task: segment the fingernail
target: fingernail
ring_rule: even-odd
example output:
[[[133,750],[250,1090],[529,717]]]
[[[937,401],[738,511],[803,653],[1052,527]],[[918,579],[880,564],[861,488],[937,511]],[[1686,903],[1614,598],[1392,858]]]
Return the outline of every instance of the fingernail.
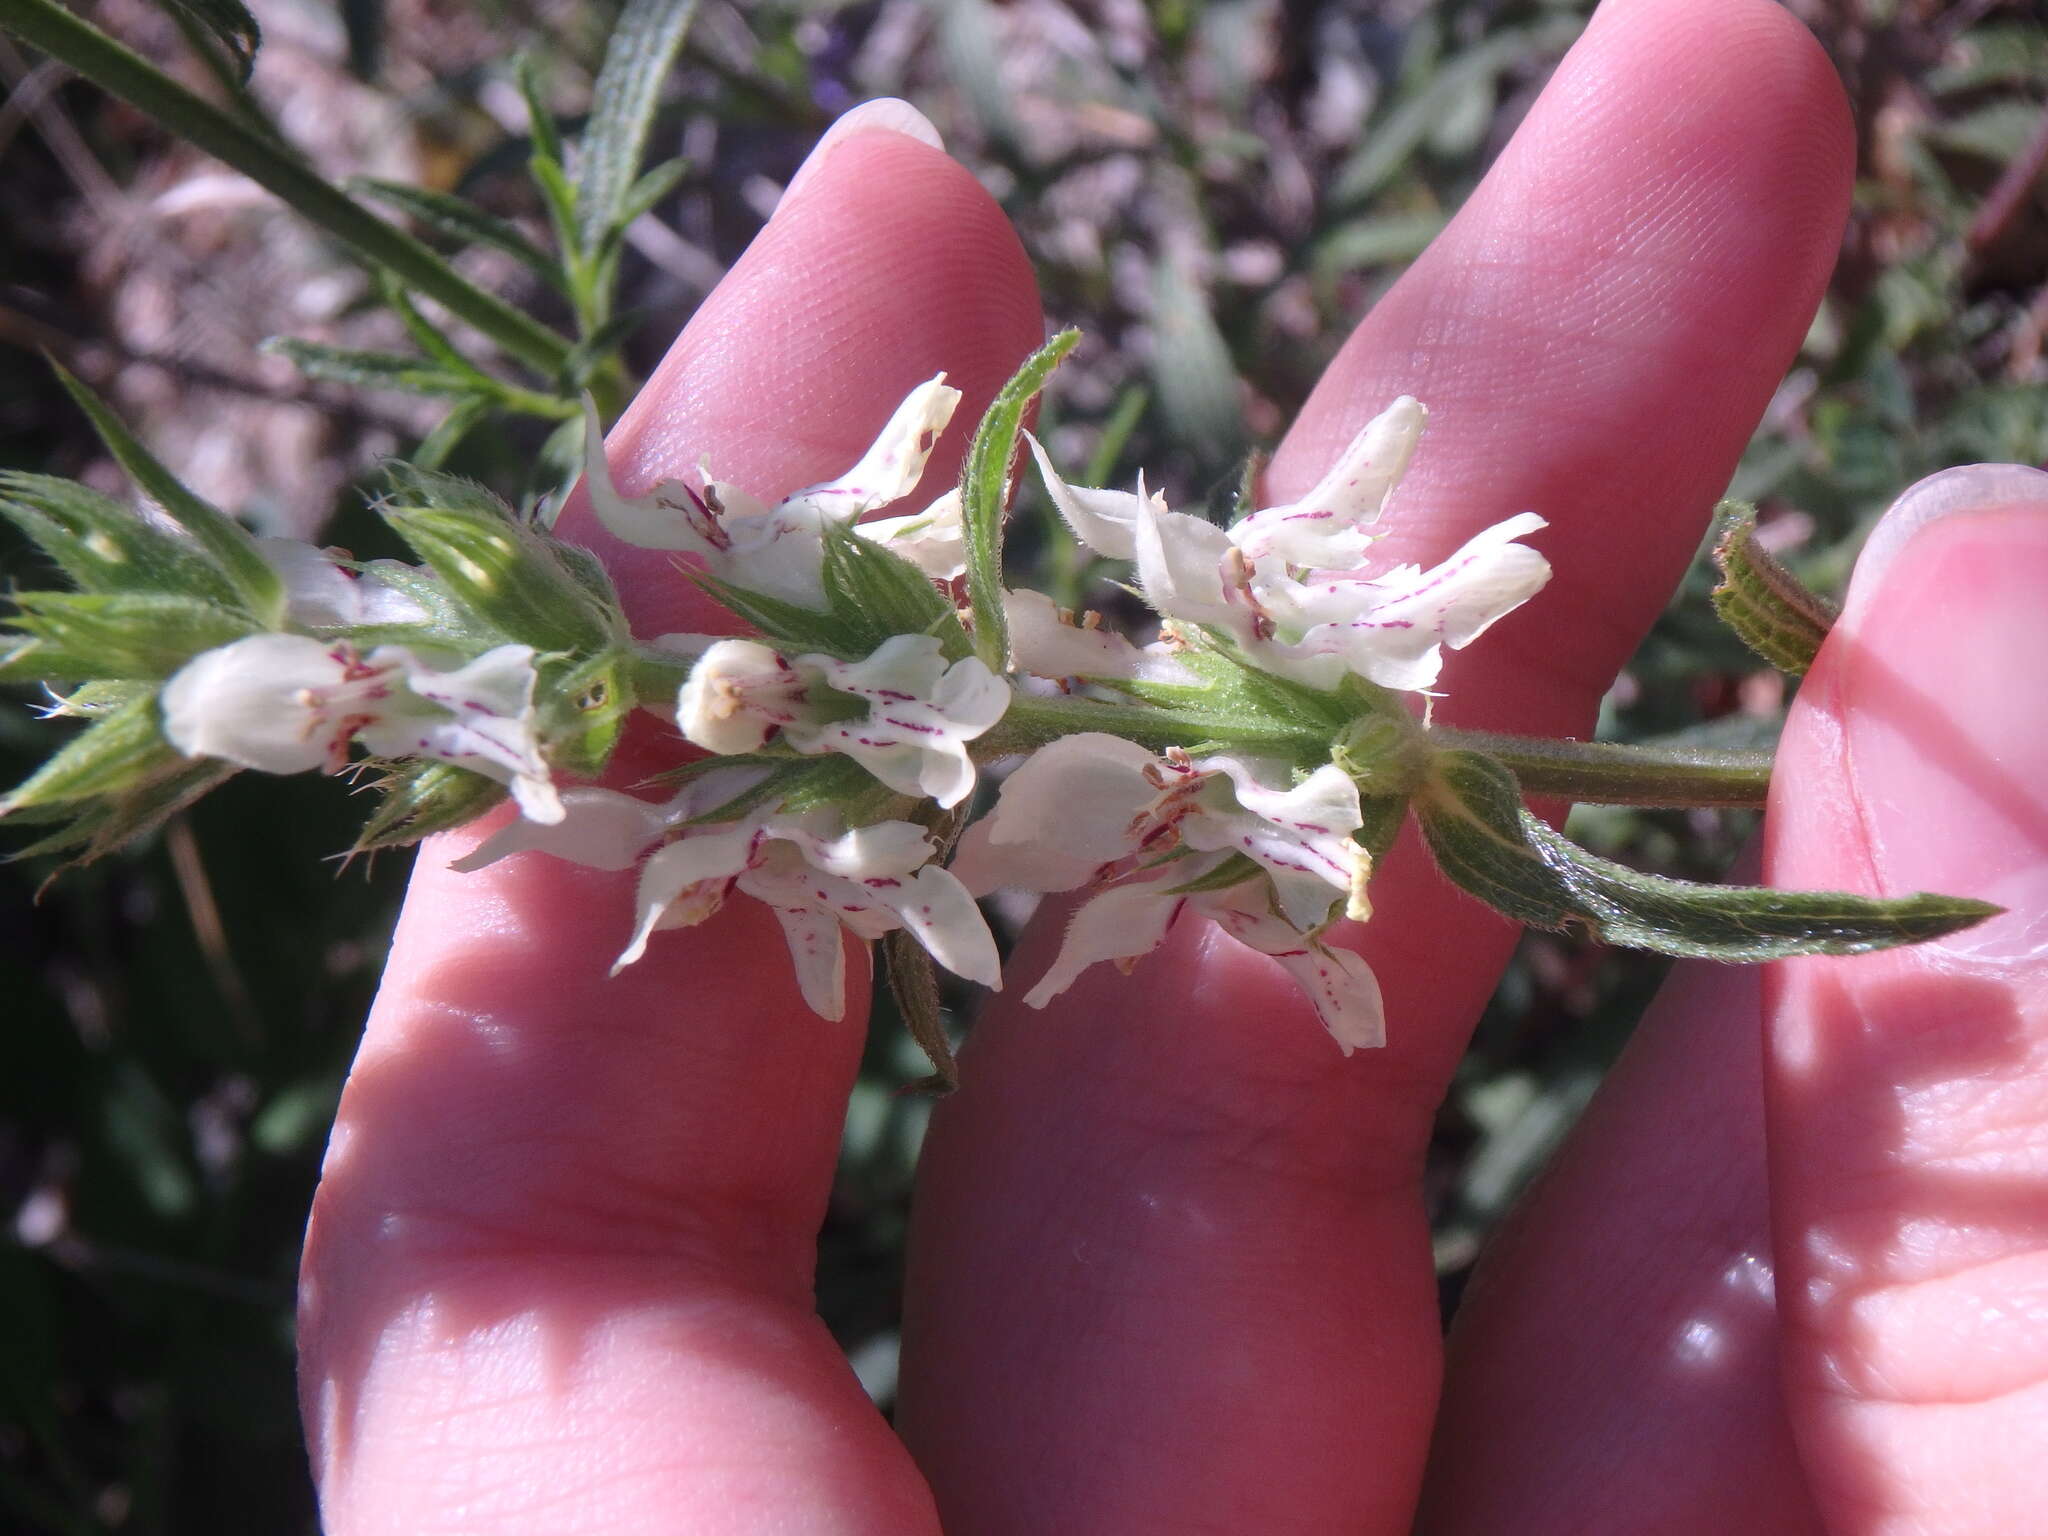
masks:
[[[1851,801],[1888,894],[1928,891],[1991,901],[2008,911],[1942,942],[1949,951],[1994,961],[2048,954],[2048,474],[2013,466],[1976,466],[1931,476],[1908,491],[1888,512],[1860,558],[1841,619],[1836,680]]]
[[[775,211],[781,213],[805,184],[815,176],[832,150],[852,136],[871,132],[892,132],[902,134],[943,152],[944,143],[937,129],[924,115],[907,102],[896,98],[879,98],[861,104],[836,119],[792,176]]]

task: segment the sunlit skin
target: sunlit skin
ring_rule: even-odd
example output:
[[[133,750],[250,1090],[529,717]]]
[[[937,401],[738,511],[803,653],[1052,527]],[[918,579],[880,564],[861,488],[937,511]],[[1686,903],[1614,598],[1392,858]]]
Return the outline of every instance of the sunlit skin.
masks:
[[[303,1397],[328,1528],[337,1534],[639,1532],[1290,1533],[1438,1532],[2018,1531],[2037,1521],[2048,1446],[2048,1039],[2047,714],[2035,669],[2048,649],[2048,500],[2014,491],[1924,530],[1865,587],[1799,695],[1762,853],[1774,884],[1988,895],[2016,909],[1980,945],[1677,976],[1561,1161],[1484,1266],[1445,1354],[1418,1180],[1432,1115],[1516,930],[1439,880],[1410,841],[1385,862],[1359,944],[1385,987],[1390,1044],[1344,1059],[1276,964],[1188,923],[1128,979],[1099,966],[1043,1013],[997,999],[962,1062],[967,1086],[938,1110],[918,1189],[898,1437],[871,1408],[811,1307],[813,1254],[866,1019],[825,1022],[803,1007],[768,910],[737,902],[701,928],[658,934],[644,961],[610,981],[634,880],[529,854],[469,876],[446,871],[473,833],[425,847],[340,1117],[307,1243],[302,1311]],[[1273,463],[1267,501],[1300,496],[1359,425],[1403,392],[1428,400],[1433,423],[1401,494],[1391,557],[1431,561],[1513,512],[1540,512],[1552,586],[1445,670],[1440,717],[1467,727],[1585,735],[1601,694],[1666,599],[1821,295],[1849,202],[1851,128],[1831,66],[1791,18],[1763,0],[1609,0],[1468,207],[1350,338]],[[937,148],[869,120],[813,163],[611,436],[611,465],[628,494],[708,461],[720,477],[772,496],[836,473],[866,447],[883,403],[944,368],[971,420],[1043,333],[1028,262],[993,202]],[[611,556],[640,632],[709,627],[667,557],[614,546],[572,509],[563,529]],[[1042,971],[1058,935],[1043,926],[1021,946],[1019,978]],[[956,474],[964,431],[940,442],[928,485]]]

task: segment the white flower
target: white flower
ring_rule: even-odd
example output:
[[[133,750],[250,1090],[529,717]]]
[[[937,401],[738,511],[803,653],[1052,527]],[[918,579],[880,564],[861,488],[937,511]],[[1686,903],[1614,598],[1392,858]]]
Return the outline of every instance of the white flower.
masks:
[[[1164,643],[1140,648],[1116,632],[1100,627],[1093,616],[1078,624],[1049,597],[1035,590],[1006,591],[1003,596],[1013,670],[1044,678],[1130,678],[1186,684],[1195,684],[1196,677],[1180,664]]]
[[[952,874],[928,862],[936,850],[925,830],[907,822],[883,822],[847,830],[829,809],[794,815],[766,806],[731,822],[688,824],[760,782],[762,769],[740,767],[716,770],[693,779],[675,800],[660,806],[601,789],[572,789],[564,795],[567,817],[555,828],[512,822],[454,867],[472,871],[515,852],[534,850],[606,870],[640,866],[634,933],[613,972],[639,959],[657,929],[694,925],[712,916],[734,890],[772,906],[785,932],[805,1000],[823,1017],[839,1020],[846,1009],[842,927],[864,941],[907,928],[941,965],[995,990],[1001,985],[995,943],[972,897]]]
[[[726,755],[758,751],[778,728],[789,726],[805,716],[806,679],[770,647],[749,640],[719,639],[700,655],[679,694],[677,720],[687,740],[714,753]]]
[[[797,492],[771,507],[737,486],[709,478],[702,494],[680,481],[664,481],[637,499],[621,496],[611,478],[594,409],[586,405],[585,484],[595,514],[613,535],[639,547],[688,553],[700,557],[713,575],[736,585],[806,605],[821,599],[821,532],[828,523],[849,524],[867,512],[903,499],[917,486],[934,445],[962,398],[939,374],[907,395],[861,460],[843,475]],[[958,529],[957,502],[949,515],[943,498],[918,519],[897,519],[884,536],[907,556],[943,562],[946,518]]]
[[[1300,501],[1254,512],[1229,530],[1168,510],[1158,496],[1073,487],[1062,482],[1035,441],[1032,445],[1055,505],[1081,539],[1104,554],[1135,561],[1145,598],[1165,617],[1229,632],[1260,666],[1314,686],[1332,688],[1348,671],[1390,688],[1427,691],[1440,674],[1443,646],[1460,649],[1539,590],[1550,574],[1543,556],[1515,540],[1546,525],[1533,513],[1522,513],[1476,535],[1447,560],[1428,570],[1410,564],[1371,574],[1368,567],[1373,527],[1413,452],[1427,413],[1404,396],[1363,429],[1320,483]]]
[[[972,792],[976,774],[966,744],[992,728],[1003,716],[1011,696],[1007,685],[974,656],[947,664],[939,640],[928,635],[893,636],[862,662],[846,663],[819,654],[800,657],[798,666],[838,692],[870,701],[865,718],[816,724],[801,721],[784,729],[785,738],[802,752],[839,751],[853,757],[885,784],[903,794],[929,797],[946,809],[958,804]]]
[[[439,670],[405,647],[383,646],[366,653],[347,643],[287,634],[266,634],[246,638],[196,656],[167,682],[161,700],[166,738],[187,756],[211,756],[275,774],[344,767],[352,739],[376,757],[432,757],[479,771],[509,784],[524,813],[538,822],[560,821],[563,813],[537,735],[533,697],[536,680],[532,647],[505,644],[451,670]]]
[[[259,555],[280,577],[285,590],[287,622],[309,628],[338,628],[425,623],[431,616],[417,599],[386,583],[385,572],[404,572],[407,568],[395,561],[372,561],[355,573],[343,567],[331,554],[302,541],[262,537],[256,541]]]
[[[1069,987],[1092,964],[1108,959],[1126,969],[1161,943],[1184,910],[1210,919],[1237,941],[1278,961],[1297,981],[1344,1054],[1385,1044],[1383,1003],[1376,977],[1360,956],[1302,932],[1260,905],[1265,892],[1249,881],[1222,890],[1173,894],[1174,877],[1168,876],[1122,883],[1093,898],[1074,913],[1055,963],[1024,1000],[1030,1007],[1043,1008]]]
[[[1313,936],[1331,920],[1340,896],[1356,902],[1368,870],[1367,856],[1351,835],[1362,823],[1356,786],[1340,769],[1327,764],[1291,788],[1269,787],[1277,771],[1226,756],[1193,761],[1178,753],[1163,759],[1122,738],[1086,732],[1056,741],[1033,756],[1006,781],[994,813],[970,829],[952,868],[972,891],[1004,886],[1053,892],[1099,883],[1107,887],[1077,910],[1055,963],[1024,1000],[1041,1008],[1098,960],[1129,963],[1159,944],[1182,909],[1205,914],[1241,941],[1277,958],[1300,978],[1329,1030],[1346,1049],[1380,1042],[1378,989],[1362,962]],[[1257,869],[1219,889],[1193,889],[1239,854]]]
[[[897,793],[931,799],[950,809],[972,793],[976,769],[966,746],[1001,720],[1009,702],[1010,688],[976,657],[947,663],[940,642],[929,635],[894,636],[861,662],[843,662],[824,654],[806,654],[789,663],[768,647],[746,640],[721,640],[702,653],[680,694],[677,720],[689,741],[723,755],[758,750],[777,729],[794,749],[807,754],[845,752]],[[867,701],[867,713],[856,718],[837,718],[825,689]]]
[[[957,485],[920,513],[869,520],[856,525],[858,534],[909,561],[936,581],[951,581],[965,574],[966,556],[963,522],[963,497]]]

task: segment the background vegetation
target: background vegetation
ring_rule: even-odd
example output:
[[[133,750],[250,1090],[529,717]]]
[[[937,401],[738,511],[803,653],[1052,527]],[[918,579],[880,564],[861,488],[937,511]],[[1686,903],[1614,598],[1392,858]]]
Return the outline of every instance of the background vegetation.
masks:
[[[1054,320],[1089,337],[1061,375],[1046,424],[1070,461],[1109,477],[1168,466],[1182,498],[1230,483],[1242,452],[1279,435],[1348,328],[1459,205],[1586,17],[1580,0],[862,0],[704,0],[673,69],[653,82],[651,157],[687,165],[625,229],[618,260],[624,327],[506,243],[426,236],[479,286],[597,345],[581,364],[604,393],[642,375],[765,217],[783,183],[833,115],[870,94],[903,94],[924,108],[1024,231]],[[292,1402],[289,1306],[298,1241],[328,1122],[389,934],[407,859],[335,868],[360,816],[334,786],[247,775],[140,847],[49,884],[47,859],[0,866],[0,1526],[51,1532],[310,1531],[314,1518]],[[128,106],[0,38],[0,463],[123,487],[36,354],[45,348],[103,390],[194,488],[264,529],[388,553],[361,500],[379,457],[414,451],[457,405],[431,450],[517,499],[551,483],[569,443],[545,410],[478,385],[409,394],[390,373],[259,350],[269,336],[422,357],[431,344],[328,239]],[[1857,108],[1863,177],[1829,299],[1743,462],[1734,493],[1763,502],[1770,540],[1822,588],[1839,584],[1868,520],[1911,478],[1955,461],[2047,459],[2048,32],[2026,0],[1795,0],[1839,65]],[[246,96],[203,28],[150,0],[100,0],[87,15],[251,123],[270,122],[329,177],[374,176],[463,196],[549,250],[550,208],[524,170],[534,142],[513,55],[527,55],[545,118],[579,130],[616,9],[600,0],[258,0],[265,40]],[[1526,941],[1443,1111],[1429,1177],[1447,1309],[1484,1233],[1592,1091],[1661,973],[1658,962],[1540,936]],[[926,1066],[880,1016],[821,1246],[820,1304],[875,1393],[890,1396],[900,1240],[924,1106],[894,1092]],[[1609,698],[1606,728],[1624,739],[1687,731],[1728,742],[1769,737],[1785,691],[1709,622],[1699,570]],[[1575,828],[1603,851],[1674,873],[1716,875],[1748,830],[1739,817],[1596,812]],[[48,746],[24,699],[0,707],[0,779],[19,780]],[[1056,542],[1014,546],[1077,596],[1086,575]],[[473,332],[448,325],[453,347],[511,379]],[[0,578],[25,578],[30,556],[1,543]]]

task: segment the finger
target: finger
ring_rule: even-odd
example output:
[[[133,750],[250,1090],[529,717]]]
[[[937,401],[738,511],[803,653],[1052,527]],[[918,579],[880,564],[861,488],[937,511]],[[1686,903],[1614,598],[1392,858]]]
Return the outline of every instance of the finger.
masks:
[[[1417,1174],[1432,1114],[1461,1043],[1512,944],[1513,930],[1440,883],[1411,839],[1379,875],[1363,947],[1381,975],[1394,1043],[1384,1052],[1342,1061],[1272,963],[1198,927],[1179,932],[1124,985],[1105,972],[1040,1016],[999,1009],[977,1032],[965,1090],[936,1117],[919,1196],[900,1424],[934,1482],[943,1514],[970,1530],[1175,1530],[1217,1522],[1272,1532],[1404,1527],[1415,1493],[1436,1386],[1437,1314]],[[1837,85],[1812,41],[1771,4],[1632,0],[1604,8],[1468,207],[1358,332],[1274,467],[1275,494],[1298,491],[1356,425],[1404,390],[1430,402],[1434,422],[1396,516],[1424,519],[1394,556],[1438,558],[1471,532],[1534,505],[1563,582],[1448,675],[1458,720],[1510,729],[1584,730],[1605,684],[1667,593],[1810,316],[1846,209],[1849,149]]]
[[[1975,467],[1923,481],[1890,512],[1861,558],[1843,614],[1798,694],[1778,756],[1768,828],[1767,871],[1773,883],[1896,895],[1923,889],[1986,898],[2009,912],[1939,943],[1858,958],[1787,961],[1767,978],[1766,1094],[1788,1406],[1817,1501],[1832,1530],[2004,1532],[2039,1524],[2048,1432],[2048,1172],[2048,671],[2048,474],[2007,467]]]
[[[1562,1149],[1491,1239],[1460,1305],[1452,1332],[1419,1528],[1436,1536],[1511,1530],[1531,1536],[1600,1530],[1791,1536],[1819,1531],[1780,1396],[1761,1086],[1760,971],[1695,961],[1677,967]]]
[[[702,928],[659,936],[644,962],[606,980],[630,924],[633,880],[524,855],[470,876],[449,873],[457,838],[427,845],[395,941],[389,970],[345,1096],[310,1229],[302,1293],[303,1397],[329,1531],[805,1530],[898,1532],[932,1529],[928,1495],[812,1311],[813,1251],[862,1038],[862,1010],[831,1024],[804,1009],[767,910],[739,901]],[[994,205],[965,172],[913,136],[869,130],[833,144],[700,312],[612,441],[614,470],[629,489],[694,469],[699,455],[771,496],[846,468],[912,384],[949,368],[969,421],[1043,333],[1028,266]],[[606,546],[641,632],[687,610],[687,582],[661,557]],[[571,513],[564,534],[604,543]]]

